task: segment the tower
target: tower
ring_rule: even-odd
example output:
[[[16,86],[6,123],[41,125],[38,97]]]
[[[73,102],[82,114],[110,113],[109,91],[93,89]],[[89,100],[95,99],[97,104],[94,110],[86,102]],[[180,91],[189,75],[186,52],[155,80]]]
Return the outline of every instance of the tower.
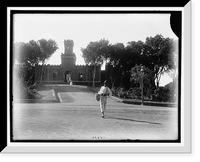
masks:
[[[62,52],[61,57],[61,66],[63,67],[67,67],[65,68],[69,67],[74,66],[76,61],[76,57],[74,53],[73,52],[74,43],[73,40],[64,40],[64,55]]]
[[[63,54],[68,54],[69,55],[73,54],[73,50],[74,44],[73,40],[64,40],[65,53]]]
[[[64,40],[64,55],[62,52],[61,57],[61,67],[64,78],[63,78],[65,82],[69,80],[67,79],[69,75],[70,75],[70,76],[73,81],[74,77],[74,72],[76,60],[76,57],[74,53],[73,52],[74,43],[73,40]]]

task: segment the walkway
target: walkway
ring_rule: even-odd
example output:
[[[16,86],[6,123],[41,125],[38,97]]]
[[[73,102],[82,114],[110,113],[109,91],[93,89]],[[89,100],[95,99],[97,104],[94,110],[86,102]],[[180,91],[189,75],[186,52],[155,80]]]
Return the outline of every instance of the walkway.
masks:
[[[90,92],[86,87],[80,86],[70,86],[58,85],[54,88],[56,93],[60,96],[62,103],[51,103],[19,104],[15,103],[13,110],[13,140],[62,140],[66,141],[73,140],[125,140],[177,140],[178,132],[177,108],[169,108],[145,106],[131,105],[117,102],[111,99],[108,100],[106,115],[105,119],[101,118],[101,115],[98,102],[94,99],[94,93]]]

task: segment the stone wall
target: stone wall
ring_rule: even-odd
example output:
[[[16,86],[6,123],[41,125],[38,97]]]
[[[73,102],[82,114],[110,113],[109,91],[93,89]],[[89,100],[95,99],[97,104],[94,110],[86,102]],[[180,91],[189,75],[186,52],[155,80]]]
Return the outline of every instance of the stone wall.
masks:
[[[43,68],[43,73],[42,82],[65,82],[65,76],[67,69],[65,70],[60,66],[62,65],[44,65]],[[72,78],[71,78],[73,82],[85,83],[92,82],[93,78],[93,71],[94,67],[93,66],[83,65],[76,65],[73,70],[70,71]],[[35,81],[37,82],[41,82],[41,80],[42,66],[37,66],[35,70]],[[96,73],[95,82],[100,82],[101,80],[101,68],[102,67],[98,66],[96,68]]]

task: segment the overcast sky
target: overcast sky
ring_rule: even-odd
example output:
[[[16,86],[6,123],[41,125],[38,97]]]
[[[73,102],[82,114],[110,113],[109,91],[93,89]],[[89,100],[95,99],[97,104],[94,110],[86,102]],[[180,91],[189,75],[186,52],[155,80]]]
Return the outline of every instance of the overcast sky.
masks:
[[[61,64],[60,56],[63,51],[64,53],[64,39],[70,39],[74,40],[74,52],[77,57],[77,64],[84,64],[84,62],[80,55],[81,55],[81,47],[85,48],[90,41],[97,41],[103,38],[107,39],[113,44],[118,42],[126,44],[130,41],[136,41],[140,40],[145,41],[146,37],[153,36],[157,34],[161,34],[165,37],[176,38],[170,27],[170,14],[14,14],[14,42],[27,42],[31,40],[38,40],[42,38],[49,39],[54,39],[58,44],[59,48],[48,62],[48,63],[53,64]]]
[[[103,38],[108,39],[110,43],[114,44],[119,42],[125,45],[130,41],[139,41],[137,40],[145,41],[146,37],[153,36],[157,34],[161,34],[165,37],[177,39],[175,35],[172,31],[170,25],[170,14],[132,14],[14,14],[14,42],[28,42],[32,39],[36,41],[43,38],[48,39],[54,39],[58,44],[59,49],[52,56],[47,63],[52,64],[61,64],[60,54],[64,52],[64,39],[72,39],[74,42],[74,52],[77,58],[76,65],[84,64],[84,60],[81,56],[81,47],[85,48],[90,41],[98,41]]]

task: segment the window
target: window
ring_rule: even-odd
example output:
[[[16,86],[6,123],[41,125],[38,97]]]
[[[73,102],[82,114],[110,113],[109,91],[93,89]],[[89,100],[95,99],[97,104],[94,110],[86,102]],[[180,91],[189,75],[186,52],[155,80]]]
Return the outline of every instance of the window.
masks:
[[[83,74],[84,73],[80,72],[78,78],[81,82],[83,79]]]
[[[53,73],[53,80],[56,80],[57,74],[57,72],[55,70]]]
[[[44,80],[45,74],[43,71],[42,76],[42,82]]]

